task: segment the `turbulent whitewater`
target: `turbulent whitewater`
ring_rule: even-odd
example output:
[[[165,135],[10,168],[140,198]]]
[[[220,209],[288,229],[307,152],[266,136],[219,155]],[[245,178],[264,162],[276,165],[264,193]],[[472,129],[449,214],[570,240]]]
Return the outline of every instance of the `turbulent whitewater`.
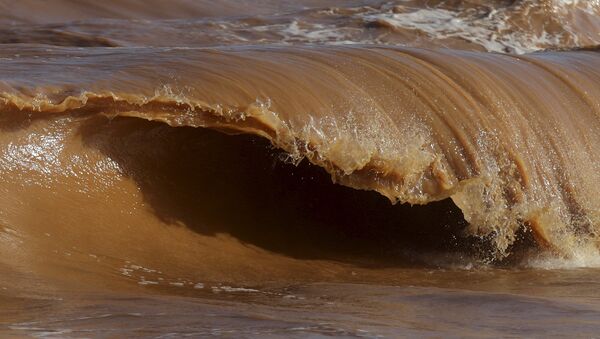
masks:
[[[593,266],[598,263],[600,234],[600,71],[600,3],[596,1],[266,1],[181,1],[141,3],[127,0],[104,2],[62,1],[0,1],[0,191],[0,285],[18,292],[20,300],[5,296],[7,305],[21,310],[69,289],[128,291],[153,287],[162,294],[227,293],[255,293],[254,286],[279,280],[280,284],[320,281],[390,282],[399,279],[381,266],[468,267],[475,265],[539,265]],[[32,331],[33,325],[21,322],[13,331]],[[14,317],[14,324],[28,317]]]

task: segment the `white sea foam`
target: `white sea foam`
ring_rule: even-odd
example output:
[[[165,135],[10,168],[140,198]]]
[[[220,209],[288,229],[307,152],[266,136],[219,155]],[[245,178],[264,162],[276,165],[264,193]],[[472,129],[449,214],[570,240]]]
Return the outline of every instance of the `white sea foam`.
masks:
[[[549,269],[547,270],[556,269],[567,269],[590,268],[600,268],[600,251],[594,246],[575,246],[569,255],[566,257],[558,257],[554,255],[545,253],[529,258],[526,263],[526,266],[534,268]]]
[[[560,45],[561,41],[565,38],[566,31],[561,34],[554,34],[544,31],[539,34],[533,31],[514,29],[508,22],[510,14],[505,9],[493,10],[486,15],[477,12],[467,15],[462,11],[455,11],[439,8],[421,8],[417,9],[405,8],[405,12],[385,12],[366,15],[362,18],[369,22],[382,21],[393,27],[415,30],[425,33],[433,40],[454,39],[458,38],[482,46],[488,51],[493,52],[522,54]]]

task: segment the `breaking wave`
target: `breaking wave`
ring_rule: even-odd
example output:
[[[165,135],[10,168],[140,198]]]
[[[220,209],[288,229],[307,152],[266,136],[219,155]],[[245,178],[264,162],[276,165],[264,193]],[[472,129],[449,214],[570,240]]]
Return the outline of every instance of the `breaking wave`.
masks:
[[[129,50],[102,50],[92,53],[64,49],[48,52],[51,62],[32,56],[38,49],[19,47],[20,54],[2,85],[3,115],[6,123],[45,119],[51,116],[128,116],[163,122],[171,126],[206,127],[235,134],[247,133],[265,137],[296,163],[304,158],[327,171],[334,182],[357,189],[377,191],[395,203],[424,204],[449,198],[462,210],[472,235],[493,238],[497,256],[505,256],[521,228],[531,231],[539,244],[563,255],[597,245],[597,231],[598,135],[598,56],[596,52],[556,52],[519,57],[456,51],[360,47],[307,47],[208,49],[135,49],[136,59],[128,58]],[[76,79],[69,77],[67,85],[61,75],[38,78],[28,86],[19,65],[30,68],[33,63],[40,74],[54,74],[58,68],[67,76],[72,68],[82,69]],[[163,81],[177,71],[176,84]]]
[[[597,266],[600,221],[600,74],[598,1],[260,1],[145,1],[120,0],[101,4],[94,1],[0,1],[0,253],[0,283],[13,287],[45,281],[63,281],[55,286],[71,286],[74,276],[93,286],[101,281],[120,286],[132,281],[145,286],[201,286],[208,281],[261,282],[282,277],[291,281],[349,279],[358,268],[412,265],[466,267],[486,263],[551,267]],[[364,274],[379,282],[384,270]]]

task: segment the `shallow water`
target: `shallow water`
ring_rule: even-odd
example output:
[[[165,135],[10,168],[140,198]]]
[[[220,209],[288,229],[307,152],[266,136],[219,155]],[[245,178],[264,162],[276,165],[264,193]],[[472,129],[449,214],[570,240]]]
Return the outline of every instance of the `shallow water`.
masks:
[[[512,336],[559,337],[569,336],[592,337],[597,334],[599,321],[597,269],[547,271],[531,270],[390,270],[386,275],[397,281],[387,280],[385,285],[349,283],[320,283],[248,288],[205,285],[202,290],[190,287],[150,288],[144,293],[65,293],[61,300],[40,298],[13,301],[23,317],[12,318],[3,333],[18,335],[27,334],[39,337],[85,337],[90,336],[167,337],[202,336],[249,337],[381,337],[449,335],[459,337],[471,336],[484,337]]]
[[[477,336],[592,337],[600,330],[598,297],[600,213],[600,118],[599,1],[367,1],[149,1],[25,1],[0,3],[0,335],[48,337],[329,337]]]

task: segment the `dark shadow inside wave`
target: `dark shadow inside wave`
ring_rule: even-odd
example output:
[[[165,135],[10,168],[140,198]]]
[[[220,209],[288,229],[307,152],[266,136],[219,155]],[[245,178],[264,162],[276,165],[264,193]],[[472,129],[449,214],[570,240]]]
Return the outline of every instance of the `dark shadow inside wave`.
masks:
[[[92,119],[80,130],[87,145],[98,149],[117,162],[129,177],[135,181],[158,217],[166,222],[183,224],[196,232],[207,235],[227,233],[246,243],[289,256],[304,259],[329,259],[376,265],[426,264],[428,253],[446,254],[451,257],[459,256],[481,246],[483,240],[462,236],[466,225],[460,210],[449,199],[424,206],[394,205],[377,193],[357,190],[333,184],[330,177],[324,170],[305,161],[298,166],[281,162],[280,155],[266,140],[255,136],[244,135],[232,136],[202,128],[170,127],[164,124],[132,118],[117,118],[110,121],[97,117]]]

